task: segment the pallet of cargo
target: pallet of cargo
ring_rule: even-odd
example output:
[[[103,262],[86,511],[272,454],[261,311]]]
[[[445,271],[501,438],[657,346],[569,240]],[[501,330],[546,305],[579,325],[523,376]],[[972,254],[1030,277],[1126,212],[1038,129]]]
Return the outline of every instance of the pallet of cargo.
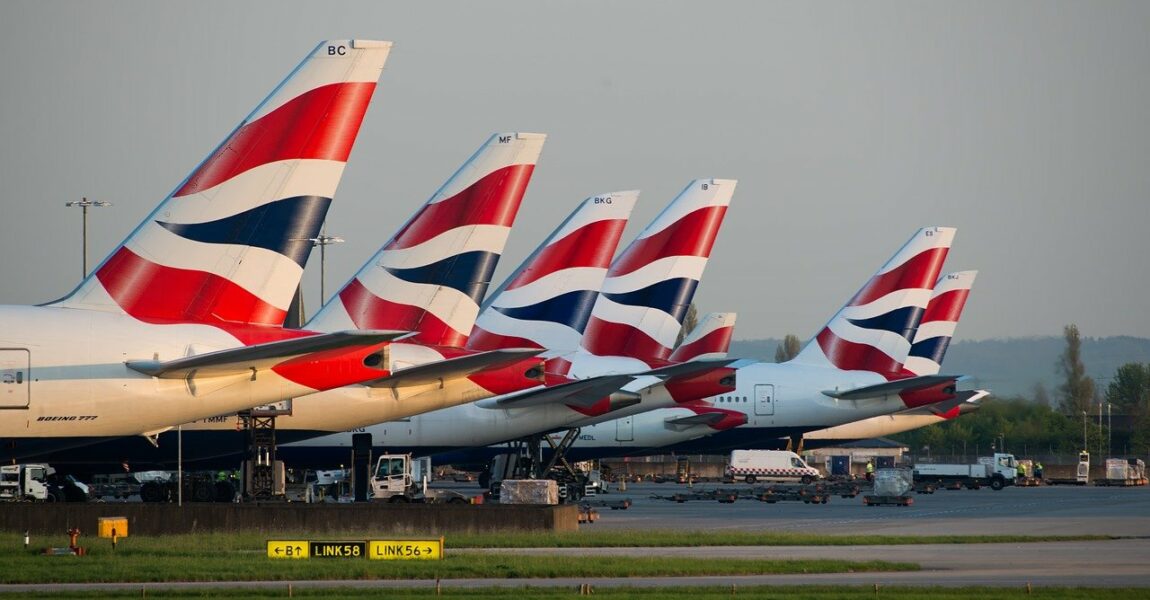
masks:
[[[1042,485],[1042,480],[1035,477],[1021,477],[1016,479],[1015,485],[1022,487],[1036,487]]]
[[[913,497],[907,496],[893,496],[871,495],[864,495],[863,500],[864,505],[871,506],[909,506],[913,504]]]

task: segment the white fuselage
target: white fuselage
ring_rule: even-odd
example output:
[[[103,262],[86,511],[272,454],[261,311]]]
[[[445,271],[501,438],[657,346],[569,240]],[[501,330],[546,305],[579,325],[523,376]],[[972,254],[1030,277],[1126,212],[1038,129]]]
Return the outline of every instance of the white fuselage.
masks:
[[[0,310],[0,400],[0,439],[17,438],[121,436],[149,433],[189,421],[312,393],[316,390],[287,379],[269,370],[213,379],[211,385],[191,386],[184,380],[155,378],[127,368],[127,360],[165,361],[243,345],[235,337],[213,326],[194,324],[151,325],[122,314],[50,307],[2,306]]]
[[[625,390],[644,390],[638,404],[597,416],[586,416],[563,404],[502,409],[467,405],[421,415],[402,422],[383,423],[367,428],[375,446],[406,450],[480,447],[562,429],[583,427],[577,447],[585,447],[597,443],[619,447],[658,447],[696,438],[715,431],[703,426],[677,428],[667,426],[666,419],[696,414],[680,407],[663,386],[649,387],[653,378],[646,377],[627,386]],[[840,400],[823,395],[823,390],[846,389],[886,382],[881,376],[871,372],[838,370],[794,364],[753,363],[737,369],[736,391],[710,398],[716,407],[745,412],[747,420],[746,428],[761,428],[765,431],[813,430],[903,410],[907,407],[897,395],[859,400]],[[320,447],[351,447],[351,434],[321,437],[294,445]]]

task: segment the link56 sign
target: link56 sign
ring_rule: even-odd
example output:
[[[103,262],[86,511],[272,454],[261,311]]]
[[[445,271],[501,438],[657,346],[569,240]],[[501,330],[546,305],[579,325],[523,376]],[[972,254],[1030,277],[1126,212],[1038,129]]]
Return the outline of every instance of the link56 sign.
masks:
[[[443,538],[436,540],[404,540],[370,541],[368,557],[374,560],[438,560],[443,558]]]

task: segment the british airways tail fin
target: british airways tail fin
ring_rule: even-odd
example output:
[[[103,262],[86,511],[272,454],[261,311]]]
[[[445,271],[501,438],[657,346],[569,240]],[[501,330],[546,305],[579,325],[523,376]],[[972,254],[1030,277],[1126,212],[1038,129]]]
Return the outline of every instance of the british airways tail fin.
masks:
[[[939,373],[944,356],[955,331],[978,271],[971,270],[951,273],[942,276],[935,285],[931,298],[918,328],[905,365],[906,370],[915,375],[931,375]]]
[[[954,228],[928,227],[919,230],[854,296],[801,351],[793,362],[833,367],[844,370],[858,370],[875,372],[892,377],[901,370],[909,354],[911,343],[956,232]]]
[[[502,252],[547,136],[535,133],[500,133],[491,136],[349,282],[310,320],[308,327],[322,332],[353,328],[416,331],[412,340],[426,344],[461,347],[466,342]]]
[[[625,356],[643,360],[665,360],[670,354],[724,218],[736,186],[736,180],[716,179],[700,179],[691,182],[612,264],[582,338],[581,349],[597,356]]]
[[[689,333],[672,353],[669,359],[672,362],[684,362],[694,360],[719,359],[726,358],[730,345],[736,320],[737,313],[708,313],[701,319],[696,327]]]
[[[621,191],[589,197],[549,236],[487,300],[467,342],[467,348],[481,350],[518,347],[544,348],[558,355],[576,350],[595,301],[638,196],[639,191]]]
[[[321,42],[129,236],[70,295],[54,304],[60,307],[118,312],[149,322],[198,322],[223,325],[231,323],[281,325],[302,275],[304,265],[334,195],[392,43],[366,40],[338,40]]]

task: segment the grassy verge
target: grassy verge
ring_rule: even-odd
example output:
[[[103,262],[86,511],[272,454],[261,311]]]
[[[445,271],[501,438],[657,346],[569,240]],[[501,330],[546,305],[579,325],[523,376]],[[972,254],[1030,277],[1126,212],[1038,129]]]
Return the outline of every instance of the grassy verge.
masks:
[[[984,600],[1002,600],[1022,597],[1047,600],[1079,599],[1092,600],[1113,600],[1123,598],[1145,598],[1145,589],[1034,588],[1030,594],[1023,589],[974,587],[964,588],[926,588],[882,587],[878,593],[870,586],[783,587],[765,586],[749,586],[733,588],[729,586],[658,588],[593,588],[595,598],[610,600],[659,600],[689,597],[693,600],[728,600],[732,598],[786,598],[790,600],[855,600],[874,597],[898,600],[915,600],[926,597],[936,600],[963,600],[974,597]],[[423,599],[434,597],[464,600],[501,600],[512,596],[519,600],[536,600],[579,596],[577,589],[532,587],[461,589],[444,587],[438,595],[426,587],[415,589],[385,589],[341,588],[317,589],[296,587],[291,592],[292,597],[315,598],[386,596],[390,599]],[[174,590],[146,589],[146,598],[199,598],[206,597],[237,598],[282,598],[288,596],[287,583],[283,588],[255,590],[219,588],[208,590]],[[110,598],[141,597],[141,590],[134,591],[53,593],[52,598],[101,599]]]
[[[712,546],[835,546],[880,545],[965,544],[986,543],[1007,544],[1060,541],[1095,541],[1113,539],[1109,536],[1092,535],[1070,536],[1045,535],[1041,536],[1010,535],[944,536],[878,536],[756,532],[651,531],[601,532],[581,532],[567,534],[506,534],[452,535],[448,542],[451,547],[462,548],[597,547],[689,547]]]

